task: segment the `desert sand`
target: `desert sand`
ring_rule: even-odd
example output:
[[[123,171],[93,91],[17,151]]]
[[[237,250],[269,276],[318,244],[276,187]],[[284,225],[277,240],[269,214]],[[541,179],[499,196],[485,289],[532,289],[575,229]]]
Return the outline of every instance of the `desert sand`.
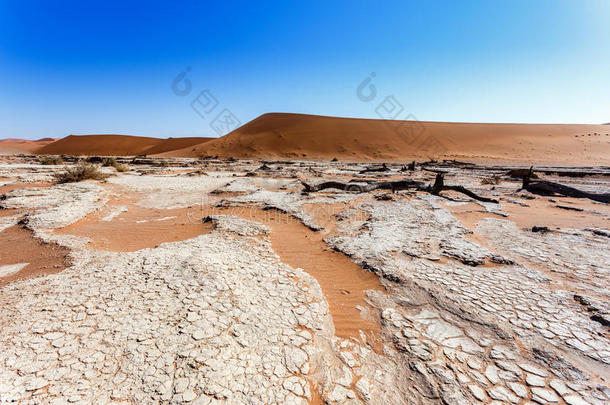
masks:
[[[118,173],[113,167],[97,167],[110,178],[55,185],[53,175],[75,164],[77,158],[65,158],[62,165],[40,165],[34,156],[7,156],[0,165],[0,385],[0,402],[103,401],[201,403],[383,404],[479,404],[493,403],[606,404],[610,399],[608,326],[610,317],[608,250],[610,205],[588,199],[538,195],[521,189],[521,179],[510,176],[508,167],[442,162],[421,162],[406,172],[402,163],[389,163],[379,172],[370,163],[299,160],[270,162],[260,159],[116,158],[131,171]],[[603,167],[575,172],[537,166],[539,178],[594,193],[608,193],[610,171]],[[483,202],[450,190],[435,196],[424,189],[361,192],[366,184],[404,179],[431,185],[438,170],[446,172],[445,181],[498,202]],[[305,186],[330,181],[349,183],[350,188],[305,192]]]
[[[10,138],[8,139],[0,139],[0,154],[4,154],[8,155],[11,154],[30,153],[34,153],[41,148],[47,145],[56,141],[56,139],[50,138],[44,138],[37,140],[29,140]]]
[[[127,135],[107,135],[70,135],[44,147],[35,152],[39,154],[60,155],[102,155],[109,156],[132,155],[140,155],[163,140],[156,138],[131,136]]]
[[[31,152],[39,154],[50,155],[78,155],[91,156],[95,155],[108,156],[130,156],[156,154],[162,153],[178,149],[187,148],[194,145],[202,145],[210,139],[201,137],[170,138],[166,139],[125,135],[108,135],[101,134],[97,135],[71,135],[37,149],[32,149]]]
[[[156,144],[150,148],[144,151],[143,154],[148,155],[153,155],[167,153],[171,153],[171,151],[179,150],[197,145],[201,145],[213,139],[214,138],[196,137],[185,137],[181,138],[170,138],[162,141]]]
[[[610,165],[610,128],[606,125],[558,124],[496,124],[382,120],[329,117],[299,114],[271,113],[260,116],[221,138],[203,138],[199,137],[162,139],[124,135],[71,135],[46,145],[28,141],[0,142],[0,150],[18,150],[32,153],[58,155],[84,155],[181,157],[262,158],[322,160],[340,159],[346,161],[403,161],[437,159],[453,159],[480,163],[529,165],[533,163],[566,166]]]
[[[601,125],[520,124],[490,124],[377,120],[329,117],[299,114],[272,113],[263,115],[222,137],[201,145],[164,154],[166,156],[211,156],[245,158],[254,157],[297,159],[338,159],[355,161],[370,160],[456,159],[467,161],[528,164],[533,162],[566,165],[585,165],[610,164],[610,127]]]
[[[118,135],[69,136],[60,140],[2,141],[8,147],[19,146],[22,155],[4,151],[0,163],[0,402],[73,402],[313,404],[464,404],[477,403],[604,404],[610,401],[610,313],[608,241],[610,237],[610,206],[606,201],[610,180],[608,126],[499,124],[407,123],[287,114],[266,114],[221,138],[153,138]],[[55,175],[79,164],[82,155],[117,156],[118,167],[96,165],[108,178],[56,184]],[[586,198],[537,194],[520,179],[531,163],[537,167],[531,182],[552,182],[588,193]],[[446,185],[464,186],[471,194],[455,189],[431,192],[440,170]],[[56,165],[45,165],[29,153],[63,155]],[[415,187],[368,190],[369,185],[398,181]],[[336,185],[320,190],[314,186],[328,182]]]

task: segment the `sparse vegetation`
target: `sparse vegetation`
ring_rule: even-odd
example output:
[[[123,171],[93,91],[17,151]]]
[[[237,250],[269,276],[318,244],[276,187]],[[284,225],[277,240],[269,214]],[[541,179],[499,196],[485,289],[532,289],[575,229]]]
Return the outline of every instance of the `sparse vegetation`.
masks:
[[[100,164],[98,163],[103,163],[104,159],[104,158],[97,156],[90,156],[85,159],[86,162],[91,163]]]
[[[490,185],[496,185],[500,184],[501,180],[501,175],[497,174],[495,174],[489,177],[481,179],[481,184]]]
[[[113,157],[109,157],[107,158],[103,158],[102,161],[102,166],[106,167],[110,167],[110,166],[114,167],[118,164],[117,160]]]
[[[126,172],[130,171],[130,168],[126,165],[116,163],[118,164],[113,167],[115,168],[117,172]]]
[[[81,163],[76,166],[68,169],[64,172],[54,174],[56,182],[60,184],[64,183],[79,182],[85,180],[91,179],[96,180],[103,180],[109,177],[109,175],[101,172],[96,166],[89,164]]]
[[[116,159],[114,157],[110,157],[108,158],[104,158],[102,161],[102,166],[107,167],[113,167],[115,168],[117,172],[126,172],[130,170],[129,167],[123,164],[118,163]]]
[[[63,164],[63,160],[59,157],[45,157],[40,159],[40,163],[43,165],[59,165]]]

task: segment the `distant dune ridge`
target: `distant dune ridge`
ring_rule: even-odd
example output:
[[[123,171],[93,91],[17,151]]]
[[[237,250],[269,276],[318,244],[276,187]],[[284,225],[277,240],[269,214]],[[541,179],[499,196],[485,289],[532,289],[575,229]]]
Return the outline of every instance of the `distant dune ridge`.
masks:
[[[299,114],[271,113],[263,115],[222,137],[214,139],[202,145],[169,152],[165,156],[211,156],[245,158],[258,157],[306,159],[387,160],[405,160],[435,158],[458,159],[476,161],[528,163],[532,162],[577,165],[610,164],[610,128],[600,125],[562,124],[497,124],[397,121],[329,117]]]
[[[17,154],[24,153],[26,154],[33,153],[42,147],[57,140],[56,139],[50,138],[44,138],[36,140],[27,140],[21,139],[9,138],[7,139],[0,139],[0,154]]]
[[[610,165],[610,129],[608,125],[558,124],[503,124],[400,121],[331,117],[288,113],[270,113],[260,116],[221,138],[174,138],[164,139],[123,135],[72,135],[59,140],[26,141],[13,139],[0,142],[0,154],[5,149],[21,149],[21,153],[88,155],[147,155],[165,157],[202,157],[209,156],[245,158],[313,159],[321,160],[334,159],[361,161],[406,161],[426,159],[454,159],[492,163],[586,165]]]
[[[156,138],[125,135],[72,135],[47,145],[37,150],[36,153],[41,154],[56,154],[77,155],[130,156],[156,154],[170,151],[175,149],[179,149],[194,145],[200,145],[209,140],[210,138],[197,137],[160,139]]]
[[[201,145],[215,138],[193,137],[185,137],[183,138],[171,138],[163,140],[145,151],[144,154],[149,155],[154,155],[159,154],[190,147],[197,145]]]

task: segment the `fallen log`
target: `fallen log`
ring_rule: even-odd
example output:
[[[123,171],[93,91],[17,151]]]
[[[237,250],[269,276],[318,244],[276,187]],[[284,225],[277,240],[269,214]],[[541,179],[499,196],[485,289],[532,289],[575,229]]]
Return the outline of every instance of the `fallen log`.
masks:
[[[325,182],[315,185],[310,185],[301,180],[304,187],[303,192],[305,193],[316,192],[328,189],[335,189],[360,193],[365,192],[370,192],[376,190],[390,190],[394,192],[402,190],[412,190],[426,192],[439,196],[441,192],[449,190],[464,194],[478,201],[494,203],[499,203],[494,199],[480,196],[462,186],[448,185],[444,185],[444,177],[445,173],[437,173],[434,184],[428,186],[422,182],[407,179],[394,181],[371,182],[366,184],[350,183],[344,183],[336,181]]]
[[[534,194],[545,196],[560,196],[578,198],[585,198],[604,203],[610,203],[610,193],[598,194],[584,191],[558,183],[542,180],[531,181],[534,175],[532,166],[529,170],[523,177],[522,188]]]
[[[494,203],[498,203],[498,200],[490,198],[480,196],[462,186],[452,186],[444,184],[444,177],[445,173],[437,173],[435,180],[435,182],[432,186],[429,192],[434,195],[440,195],[441,191],[449,190],[464,194],[478,201]]]
[[[406,179],[407,180],[374,182],[365,184],[359,183],[345,183],[334,181],[325,182],[315,185],[310,185],[301,180],[304,187],[303,192],[308,193],[321,191],[327,189],[336,189],[344,191],[349,191],[362,193],[363,192],[369,192],[380,189],[385,190],[391,190],[392,192],[410,189],[418,189],[424,186],[424,183]]]
[[[359,172],[361,174],[363,174],[371,172],[383,172],[390,171],[390,169],[384,162],[381,167],[368,167],[364,169]]]

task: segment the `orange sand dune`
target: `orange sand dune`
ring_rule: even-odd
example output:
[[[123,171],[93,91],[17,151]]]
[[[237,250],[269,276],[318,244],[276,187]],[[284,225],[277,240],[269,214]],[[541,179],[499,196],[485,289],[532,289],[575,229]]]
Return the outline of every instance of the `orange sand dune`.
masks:
[[[210,138],[199,137],[175,138],[164,139],[148,137],[144,137],[125,135],[71,135],[37,150],[38,154],[91,155],[114,156],[123,156],[150,155],[163,153],[177,149],[187,148],[207,142]]]
[[[40,148],[37,152],[38,154],[93,155],[118,156],[124,155],[127,156],[143,154],[147,150],[151,148],[163,140],[158,138],[130,136],[128,135],[70,135],[44,147]]]
[[[179,156],[261,157],[307,159],[331,159],[335,157],[346,160],[402,160],[439,158],[510,163],[542,163],[568,165],[610,165],[610,127],[601,125],[567,124],[492,124],[398,121],[331,117],[281,113],[270,113],[261,116],[226,135],[200,145],[170,152],[165,155]]]
[[[37,140],[28,140],[20,139],[11,138],[7,139],[0,140],[0,154],[22,154],[20,153],[29,154],[34,153],[39,149],[51,143],[56,141],[56,139],[50,138],[44,138]]]
[[[143,154],[150,155],[162,154],[167,152],[185,148],[191,147],[202,144],[209,141],[215,138],[195,137],[186,137],[182,138],[169,138],[161,141],[145,151]]]

